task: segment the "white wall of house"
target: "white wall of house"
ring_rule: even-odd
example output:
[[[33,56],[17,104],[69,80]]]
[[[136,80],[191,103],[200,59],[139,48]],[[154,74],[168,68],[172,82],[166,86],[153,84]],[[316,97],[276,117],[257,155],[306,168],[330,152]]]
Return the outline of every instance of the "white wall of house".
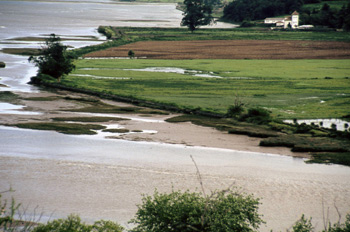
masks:
[[[289,23],[292,28],[298,28],[299,24],[299,13],[295,11],[294,11],[292,15],[284,18],[266,18],[264,21],[265,24],[276,24],[277,27],[281,27],[288,28],[289,25]]]

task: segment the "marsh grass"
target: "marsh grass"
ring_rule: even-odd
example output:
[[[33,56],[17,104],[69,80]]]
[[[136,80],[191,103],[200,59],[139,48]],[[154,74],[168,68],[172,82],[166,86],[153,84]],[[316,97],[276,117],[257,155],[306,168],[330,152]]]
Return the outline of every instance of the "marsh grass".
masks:
[[[105,126],[93,124],[84,124],[72,123],[52,122],[44,122],[40,123],[23,123],[13,124],[9,126],[13,126],[21,128],[39,130],[51,130],[59,132],[59,133],[68,134],[83,135],[81,134],[92,135],[97,133],[93,130],[101,130],[106,128]]]
[[[77,112],[100,113],[124,114],[133,113],[148,115],[152,114],[167,115],[170,113],[165,111],[155,109],[151,109],[139,107],[131,107],[133,106],[127,107],[120,107],[111,105],[104,103],[101,101],[92,101],[94,102],[90,102],[90,105],[82,108],[74,109],[68,109],[64,111]]]
[[[310,155],[312,155],[312,159],[308,160],[307,163],[326,163],[330,164],[333,163],[345,165],[350,166],[350,152],[342,152],[340,153],[315,153]]]
[[[111,27],[112,30],[119,31],[121,30],[129,40],[139,39],[146,40],[144,39],[159,40],[169,40],[173,41],[178,40],[230,40],[241,40],[245,39],[250,40],[310,40],[333,41],[350,41],[350,33],[344,32],[326,31],[328,32],[316,31],[272,31],[267,28],[245,28],[213,29],[201,28],[192,33],[186,28],[148,28],[126,27]]]
[[[131,131],[128,129],[104,129],[103,132],[118,133],[128,133]]]
[[[53,121],[63,122],[65,121],[82,122],[106,122],[117,121],[130,120],[130,119],[114,117],[55,117],[57,118],[52,118]]]
[[[59,99],[59,97],[51,96],[47,97],[33,97],[23,98],[23,100],[32,101],[54,101]]]
[[[29,56],[33,55],[34,56],[42,54],[40,49],[30,48],[3,48],[2,51],[4,53],[15,55],[20,55]]]
[[[271,111],[274,117],[285,119],[339,118],[349,114],[350,104],[350,79],[346,78],[350,75],[350,60],[185,60],[110,60],[80,60],[76,62],[77,68],[73,73],[62,81],[64,85],[86,89],[98,92],[156,102],[171,104],[184,108],[200,108],[205,110],[224,114],[233,103],[236,95],[240,96],[242,101],[250,107],[263,107]],[[187,70],[197,70],[205,72],[211,72],[223,78],[209,78],[173,73],[165,73],[130,70],[131,69],[143,69],[148,67],[164,67],[181,68]],[[128,79],[97,79],[92,77],[76,76],[74,74],[111,77],[128,77]],[[111,112],[117,112],[122,110],[105,110]],[[331,79],[325,79],[328,75]]]
[[[10,91],[0,91],[0,101],[7,102],[11,102],[19,99],[19,96],[16,94]]]

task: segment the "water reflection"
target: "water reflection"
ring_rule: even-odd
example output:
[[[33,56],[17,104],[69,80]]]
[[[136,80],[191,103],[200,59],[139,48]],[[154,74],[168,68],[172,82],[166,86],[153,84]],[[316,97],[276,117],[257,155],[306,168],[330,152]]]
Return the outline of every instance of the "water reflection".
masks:
[[[23,109],[26,107],[22,105],[15,105],[13,104],[0,102],[0,110],[1,114],[12,114],[29,115],[39,115],[43,114],[39,112],[23,111]]]
[[[305,120],[297,120],[297,123],[300,124],[304,123],[308,125],[312,125],[311,124],[322,127],[331,129],[333,124],[336,125],[336,129],[340,131],[344,131],[348,129],[349,124],[349,123],[350,122],[339,119],[309,119]],[[285,120],[284,122],[292,124],[295,121],[291,120]],[[347,124],[348,126],[346,126]]]

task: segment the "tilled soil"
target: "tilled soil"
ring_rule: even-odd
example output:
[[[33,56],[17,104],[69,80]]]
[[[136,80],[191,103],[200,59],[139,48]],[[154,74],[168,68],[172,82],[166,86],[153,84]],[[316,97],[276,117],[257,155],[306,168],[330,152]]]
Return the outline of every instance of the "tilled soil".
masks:
[[[134,50],[135,57],[155,59],[350,59],[350,42],[312,41],[287,41],[265,40],[211,40],[205,41],[150,41],[138,42],[91,53],[85,57],[127,57],[130,50]]]

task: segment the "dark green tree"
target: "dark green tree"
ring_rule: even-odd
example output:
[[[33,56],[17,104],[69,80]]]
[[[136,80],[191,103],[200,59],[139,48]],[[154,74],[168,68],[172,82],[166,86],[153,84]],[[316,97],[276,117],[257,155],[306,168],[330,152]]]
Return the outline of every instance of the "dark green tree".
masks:
[[[36,57],[32,56],[28,58],[29,61],[34,63],[39,69],[38,74],[44,74],[49,75],[55,78],[60,82],[62,76],[70,73],[75,67],[73,63],[73,57],[67,53],[67,47],[61,44],[61,39],[54,34],[51,34],[49,38],[45,42],[45,46],[42,50],[42,55]]]
[[[191,32],[193,32],[200,26],[207,25],[211,24],[214,20],[212,16],[212,5],[211,5],[207,3],[203,0],[184,0],[185,9],[184,10],[184,16],[181,23],[182,26],[187,26]]]

